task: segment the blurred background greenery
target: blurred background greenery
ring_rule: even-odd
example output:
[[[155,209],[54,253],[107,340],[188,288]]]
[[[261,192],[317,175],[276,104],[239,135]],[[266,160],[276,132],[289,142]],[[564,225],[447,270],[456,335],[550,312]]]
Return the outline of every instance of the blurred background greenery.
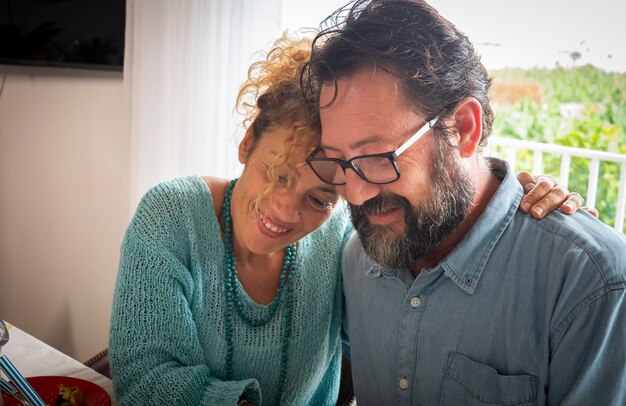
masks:
[[[514,69],[491,71],[494,81],[491,97],[496,115],[493,134],[497,136],[617,153],[626,155],[626,73],[610,73],[590,65],[580,67],[544,69]],[[602,221],[612,226],[614,222],[621,167],[616,163],[602,162],[600,166],[600,175],[596,203]],[[583,197],[586,193],[589,170],[589,159],[571,158],[568,190],[580,192]],[[559,178],[560,155],[543,154],[544,172]],[[532,170],[532,152],[517,153],[516,170]]]

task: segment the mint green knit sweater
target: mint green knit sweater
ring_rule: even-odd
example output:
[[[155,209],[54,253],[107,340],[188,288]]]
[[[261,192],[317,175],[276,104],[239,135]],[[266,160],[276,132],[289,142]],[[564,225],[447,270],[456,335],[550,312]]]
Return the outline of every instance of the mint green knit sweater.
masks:
[[[279,401],[278,387],[284,322],[282,303],[273,319],[263,327],[250,327],[234,315],[233,381],[224,381],[226,348],[225,344],[224,247],[210,191],[201,178],[194,176],[164,182],[150,190],[143,198],[125,236],[113,304],[110,334],[110,357],[114,386],[118,400],[125,405],[235,405],[243,393],[255,405],[276,405]],[[347,208],[341,204],[329,221],[322,227],[299,242],[296,271],[290,279],[294,294],[294,302],[287,374],[282,405],[333,405],[338,394],[341,354],[341,275],[339,271],[341,250],[351,230]],[[259,315],[267,311],[269,307],[253,302],[239,284],[247,310]]]

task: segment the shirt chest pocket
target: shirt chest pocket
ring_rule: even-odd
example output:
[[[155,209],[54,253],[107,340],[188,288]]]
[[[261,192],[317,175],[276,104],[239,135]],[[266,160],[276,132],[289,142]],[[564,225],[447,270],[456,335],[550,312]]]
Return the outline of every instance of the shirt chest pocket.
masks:
[[[531,375],[501,375],[493,368],[487,365],[476,362],[458,353],[449,353],[448,356],[441,389],[439,403],[441,405],[502,405],[513,406],[534,405],[536,400],[538,379]]]

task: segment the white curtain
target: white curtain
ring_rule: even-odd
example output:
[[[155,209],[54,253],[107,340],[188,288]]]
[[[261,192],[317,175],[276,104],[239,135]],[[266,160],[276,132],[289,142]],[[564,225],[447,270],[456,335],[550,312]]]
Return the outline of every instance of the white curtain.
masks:
[[[127,11],[124,80],[129,106],[131,137],[131,205],[133,210],[138,201],[148,188],[165,179],[188,174],[195,174],[233,177],[240,172],[236,148],[243,133],[241,118],[233,109],[238,88],[245,79],[248,66],[255,52],[267,49],[280,34],[281,0],[127,0]]]

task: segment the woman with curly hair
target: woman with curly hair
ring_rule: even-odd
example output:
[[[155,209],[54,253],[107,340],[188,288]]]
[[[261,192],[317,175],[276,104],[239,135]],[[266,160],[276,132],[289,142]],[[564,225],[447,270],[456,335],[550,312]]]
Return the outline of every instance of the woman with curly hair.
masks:
[[[239,159],[245,166],[237,181],[193,176],[167,181],[150,190],[143,198],[130,225],[123,244],[120,268],[115,292],[110,337],[110,358],[116,394],[122,404],[235,405],[242,400],[254,404],[333,404],[337,398],[341,357],[341,290],[339,260],[343,242],[352,230],[347,212],[336,191],[320,181],[305,165],[305,157],[319,143],[319,134],[308,125],[299,84],[299,66],[309,57],[310,40],[279,39],[265,59],[250,67],[248,81],[241,87],[237,106],[246,113],[247,130],[238,150]]]

